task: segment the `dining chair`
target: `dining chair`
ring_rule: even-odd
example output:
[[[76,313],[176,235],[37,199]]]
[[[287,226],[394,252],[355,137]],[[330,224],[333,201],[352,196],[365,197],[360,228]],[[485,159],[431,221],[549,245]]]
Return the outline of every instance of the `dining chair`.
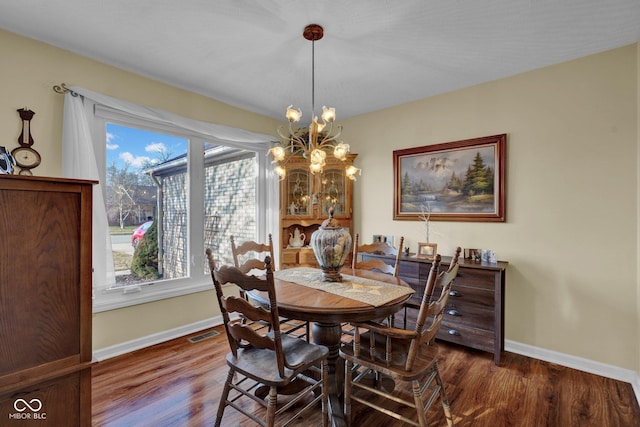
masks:
[[[356,234],[354,239],[352,259],[352,268],[371,270],[378,270],[382,272],[391,274],[395,277],[398,277],[400,262],[400,256],[402,252],[404,240],[403,235],[400,239],[398,249],[386,242],[374,242],[370,244],[359,244],[359,234]],[[366,260],[362,260],[358,261],[358,253],[362,253],[386,255],[396,255],[395,263],[391,265],[378,258],[373,258]]]
[[[329,352],[327,348],[281,333],[273,273],[270,256],[265,257],[264,264],[265,275],[259,277],[246,274],[234,266],[216,267],[212,251],[208,248],[206,253],[231,352],[225,357],[229,370],[220,399],[215,424],[219,427],[226,408],[231,407],[261,425],[274,426],[276,421],[287,423],[298,418],[320,403],[322,414],[322,426],[328,426],[328,390],[327,386],[328,368],[327,360]],[[236,287],[246,293],[256,291],[263,292],[268,296],[270,309],[252,304],[231,290]],[[270,325],[269,331],[256,331],[236,317],[235,313],[254,321],[264,322]],[[281,393],[290,395],[280,403],[278,398]],[[264,410],[257,410],[253,402],[257,402]],[[264,394],[258,393],[261,388],[269,391]],[[232,287],[227,284],[237,285]]]
[[[408,325],[408,319],[413,318],[417,315],[420,309],[421,304],[416,303],[416,300],[410,299],[406,301],[403,307],[404,314],[403,323],[403,327],[406,329]],[[459,247],[457,247],[451,260],[448,270],[450,270],[455,267],[458,263],[459,259],[462,249]],[[426,294],[429,302],[431,300],[434,289],[429,290],[425,284],[425,292],[430,292]]]
[[[240,244],[236,244],[234,236],[230,236],[233,260],[236,267],[246,274],[260,272],[264,272],[264,260],[266,256],[270,256],[274,261],[274,250],[272,234],[268,233],[268,243],[261,243],[249,240],[245,241]],[[284,333],[291,334],[300,338],[306,338],[308,342],[310,339],[310,326],[308,322],[292,319],[281,318],[281,326],[286,326],[280,330]],[[246,299],[247,295],[242,291],[240,291],[242,296]],[[255,324],[258,328],[265,325]]]
[[[354,323],[355,331],[354,342],[350,345],[343,345],[340,350],[340,355],[346,362],[345,395],[345,413],[348,424],[352,415],[352,402],[356,402],[383,413],[407,424],[423,427],[427,426],[426,413],[439,396],[448,426],[453,426],[453,419],[438,366],[435,338],[440,326],[443,314],[448,298],[451,285],[458,272],[459,265],[456,261],[446,272],[438,273],[441,256],[436,254],[427,281],[428,291],[424,293],[415,328],[411,330],[393,327],[377,322]],[[411,384],[412,396],[408,397],[400,386],[390,391],[378,380],[380,375],[388,376],[396,383]],[[428,296],[437,288],[443,289],[436,301],[430,301]],[[377,397],[387,398],[393,402],[385,408],[378,403]],[[399,408],[414,408],[416,415],[409,417]],[[375,381],[370,385],[372,372]],[[361,329],[367,331],[361,334]]]
[[[400,258],[403,248],[404,238],[402,235],[397,248],[386,242],[374,242],[370,244],[359,245],[359,234],[355,234],[352,257],[352,268],[357,269],[374,270],[393,275],[394,277],[398,277],[400,262]],[[366,260],[362,260],[358,261],[358,253],[362,253],[395,256],[395,262],[392,266],[381,259],[373,258]],[[345,337],[353,336],[353,328],[347,324],[342,325],[344,338],[343,343],[348,342],[350,339]],[[388,320],[392,326],[395,321],[395,315],[390,315]]]

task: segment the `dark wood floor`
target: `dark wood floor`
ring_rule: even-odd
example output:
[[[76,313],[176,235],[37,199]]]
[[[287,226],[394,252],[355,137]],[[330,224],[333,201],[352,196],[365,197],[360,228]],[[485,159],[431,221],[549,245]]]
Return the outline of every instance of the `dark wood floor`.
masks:
[[[489,427],[512,426],[605,427],[609,426],[624,427],[640,426],[640,411],[630,384],[617,381],[506,352],[499,367],[494,365],[492,355],[451,345],[440,344],[440,367],[457,426]],[[222,327],[217,327],[218,336],[193,344],[184,337],[98,363],[93,367],[93,426],[212,426],[227,370],[224,359],[229,347]],[[389,418],[363,409],[354,404],[355,426],[379,427],[400,425]],[[222,426],[254,426],[252,422],[227,409]],[[430,411],[429,418],[433,426],[446,425],[438,403]],[[301,426],[320,425],[320,416],[314,415],[296,424]]]

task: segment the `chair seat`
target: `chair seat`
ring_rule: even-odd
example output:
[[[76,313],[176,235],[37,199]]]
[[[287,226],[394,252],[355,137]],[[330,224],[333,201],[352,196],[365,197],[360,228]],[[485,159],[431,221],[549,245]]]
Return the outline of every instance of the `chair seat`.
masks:
[[[340,356],[358,365],[379,371],[393,378],[403,381],[412,381],[421,377],[428,371],[432,369],[437,359],[438,348],[436,343],[421,346],[415,358],[413,368],[408,372],[405,367],[411,341],[402,342],[398,340],[393,340],[393,348],[392,357],[389,364],[385,361],[386,341],[385,337],[379,335],[375,335],[376,338],[374,358],[371,358],[369,347],[370,339],[370,332],[361,333],[360,350],[360,354],[356,357],[354,354],[352,345],[343,345],[340,350]]]
[[[283,334],[281,336],[283,352],[290,365],[296,365],[295,369],[285,368],[285,373],[282,378],[274,368],[276,364],[276,354],[273,350],[250,347],[239,349],[237,359],[232,353],[228,353],[226,358],[227,364],[249,378],[256,379],[261,383],[268,386],[283,386],[295,379],[298,374],[317,364],[329,354],[326,347],[309,343],[303,340]]]

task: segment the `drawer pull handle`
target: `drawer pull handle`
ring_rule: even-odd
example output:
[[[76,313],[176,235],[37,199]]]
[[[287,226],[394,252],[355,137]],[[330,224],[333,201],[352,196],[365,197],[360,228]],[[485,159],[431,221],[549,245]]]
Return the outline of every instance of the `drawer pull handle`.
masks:
[[[462,295],[457,291],[453,290],[449,292],[449,296],[455,297],[459,297]]]
[[[461,313],[456,310],[452,309],[450,310],[448,310],[447,313],[448,314],[452,316],[462,316]]]
[[[448,334],[454,336],[459,336],[461,335],[457,330],[451,329],[449,331],[448,329]]]

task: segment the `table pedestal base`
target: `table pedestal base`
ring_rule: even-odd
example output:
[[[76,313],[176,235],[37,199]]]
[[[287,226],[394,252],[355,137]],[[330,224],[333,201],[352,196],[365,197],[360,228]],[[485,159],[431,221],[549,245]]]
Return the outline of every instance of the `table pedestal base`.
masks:
[[[314,322],[312,325],[312,338],[314,343],[322,345],[329,349],[328,363],[329,371],[329,384],[328,384],[330,411],[332,421],[334,426],[346,426],[343,404],[344,378],[344,360],[339,357],[339,350],[341,343],[342,330],[340,323],[328,323]]]

